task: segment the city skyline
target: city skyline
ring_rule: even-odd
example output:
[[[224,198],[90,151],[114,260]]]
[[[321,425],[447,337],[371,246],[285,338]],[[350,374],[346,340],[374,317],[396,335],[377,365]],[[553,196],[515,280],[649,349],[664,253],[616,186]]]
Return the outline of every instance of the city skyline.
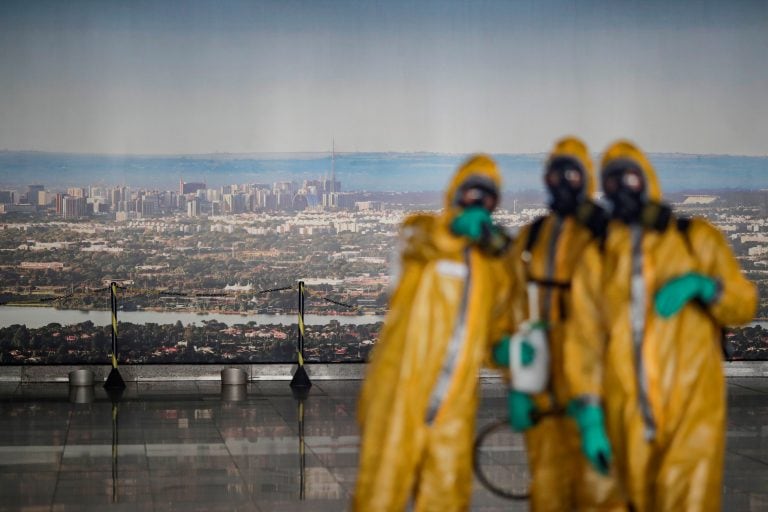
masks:
[[[216,186],[237,183],[259,183],[291,180],[299,182],[326,178],[334,168],[337,178],[345,182],[347,190],[414,192],[444,190],[456,168],[464,160],[464,155],[427,153],[337,153],[334,165],[331,153],[270,155],[264,156],[253,155],[149,156],[122,156],[55,154],[32,152],[0,152],[0,189],[19,189],[38,182],[59,189],[80,185],[124,185],[169,189],[178,188],[179,177],[192,182],[204,182]],[[656,169],[665,192],[726,189],[768,189],[768,157],[745,157],[739,156],[664,154],[651,153],[647,156]],[[546,158],[546,153],[521,155],[493,155],[501,171],[504,191],[542,190],[541,170]]]
[[[618,137],[629,137],[650,153],[766,155],[768,67],[768,5],[761,2],[641,2],[618,5],[608,1],[560,2],[489,2],[427,1],[412,5],[407,2],[146,2],[4,2],[0,7],[0,149],[105,154],[173,154],[325,152],[334,136],[339,152],[406,152],[531,154],[547,151],[555,139],[569,132],[581,135],[596,152]]]

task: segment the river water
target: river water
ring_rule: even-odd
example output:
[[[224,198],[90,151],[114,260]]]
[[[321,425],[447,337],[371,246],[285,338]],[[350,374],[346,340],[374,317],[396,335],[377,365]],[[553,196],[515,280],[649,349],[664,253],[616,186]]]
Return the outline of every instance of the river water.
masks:
[[[243,324],[253,321],[259,324],[281,324],[288,325],[297,323],[297,315],[265,314],[250,314],[246,315],[214,313],[201,314],[185,312],[127,311],[119,311],[118,321],[139,324],[155,323],[160,324],[173,324],[180,320],[185,325],[189,324],[202,325],[202,321],[216,320],[228,325]],[[90,320],[97,325],[105,325],[111,322],[109,311],[60,310],[46,307],[24,307],[0,306],[0,328],[15,324],[23,324],[30,328],[39,328],[51,323],[70,325]],[[347,316],[339,315],[305,315],[304,320],[306,325],[325,325],[335,320],[344,325],[352,325],[369,324],[383,321],[384,317],[377,315]]]
[[[185,312],[166,311],[162,312],[150,311],[119,311],[118,321],[140,324],[152,323],[161,324],[173,324],[180,320],[185,325],[189,324],[202,325],[202,321],[216,320],[228,325],[243,324],[253,321],[259,324],[281,324],[288,325],[297,323],[297,315],[273,314],[250,314],[246,315],[214,313],[201,314]],[[111,323],[109,311],[62,310],[45,307],[24,307],[0,306],[0,327],[6,327],[13,324],[23,324],[30,328],[38,328],[54,322],[64,325],[70,325],[90,320],[97,325],[105,325]],[[384,316],[380,315],[346,316],[342,315],[305,315],[305,325],[325,325],[335,320],[344,325],[372,324],[384,320]],[[759,325],[768,330],[768,321],[758,321],[748,324],[752,326]]]

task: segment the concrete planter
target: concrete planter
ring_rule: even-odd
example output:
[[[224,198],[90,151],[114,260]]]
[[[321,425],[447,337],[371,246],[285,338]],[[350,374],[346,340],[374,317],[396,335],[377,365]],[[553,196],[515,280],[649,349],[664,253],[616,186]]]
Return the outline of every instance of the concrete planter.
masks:
[[[92,370],[86,369],[80,369],[69,372],[69,382],[70,386],[79,387],[83,387],[88,386],[92,387],[94,383],[94,374]]]

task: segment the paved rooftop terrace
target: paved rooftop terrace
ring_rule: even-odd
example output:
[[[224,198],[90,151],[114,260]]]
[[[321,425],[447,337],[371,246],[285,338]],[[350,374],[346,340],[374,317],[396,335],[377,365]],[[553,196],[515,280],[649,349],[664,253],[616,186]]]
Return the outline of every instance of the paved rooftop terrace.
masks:
[[[126,510],[151,511],[346,511],[355,480],[359,438],[355,420],[355,404],[360,382],[356,380],[316,381],[303,405],[293,397],[286,381],[264,381],[247,384],[247,396],[226,396],[217,381],[131,383],[115,408],[99,385],[91,396],[71,394],[67,383],[43,384],[0,383],[0,511],[13,510],[38,511]],[[728,389],[730,402],[724,495],[724,511],[768,511],[768,377],[729,378]],[[478,428],[503,414],[504,398],[500,380],[483,380],[483,400],[479,413]],[[526,504],[499,500],[475,482],[473,511],[527,510]],[[305,449],[302,457],[300,435],[302,429]]]

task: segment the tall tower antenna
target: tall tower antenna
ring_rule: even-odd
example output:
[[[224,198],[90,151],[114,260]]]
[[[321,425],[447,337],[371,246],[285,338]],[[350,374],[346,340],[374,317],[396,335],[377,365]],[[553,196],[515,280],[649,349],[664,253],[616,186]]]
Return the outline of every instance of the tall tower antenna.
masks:
[[[327,168],[323,168],[322,179],[322,191],[323,193],[327,193],[329,189],[327,188],[328,184],[328,178],[329,174]]]
[[[331,192],[333,193],[337,192],[335,190],[335,139],[336,138],[332,139],[332,158],[331,181]]]

